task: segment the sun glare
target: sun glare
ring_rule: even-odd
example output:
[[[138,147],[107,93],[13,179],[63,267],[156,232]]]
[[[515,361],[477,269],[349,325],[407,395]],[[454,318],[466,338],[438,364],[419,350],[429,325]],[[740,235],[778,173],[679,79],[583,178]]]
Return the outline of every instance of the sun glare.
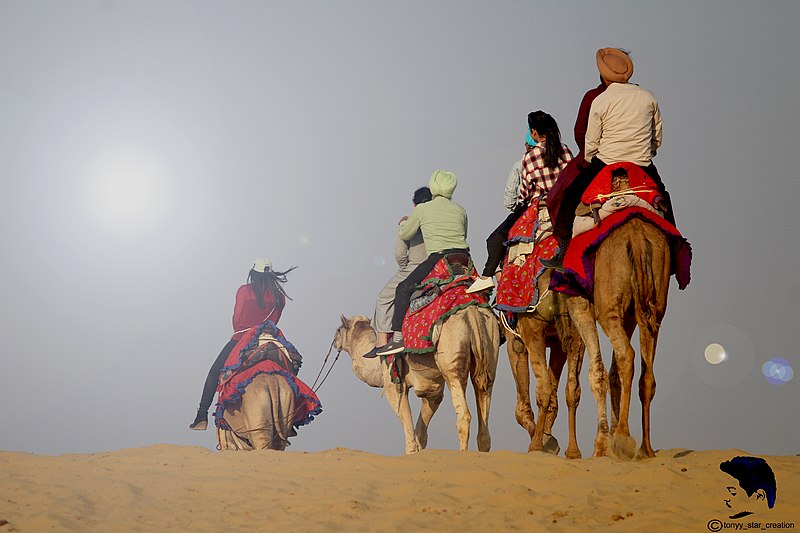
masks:
[[[704,355],[707,362],[711,364],[715,365],[719,364],[723,362],[727,359],[727,355],[723,346],[717,343],[711,343],[705,348]]]
[[[116,233],[138,233],[152,229],[160,224],[167,211],[169,195],[165,170],[162,161],[150,151],[130,146],[120,146],[98,157],[91,163],[87,185],[87,196],[88,206],[97,224]]]

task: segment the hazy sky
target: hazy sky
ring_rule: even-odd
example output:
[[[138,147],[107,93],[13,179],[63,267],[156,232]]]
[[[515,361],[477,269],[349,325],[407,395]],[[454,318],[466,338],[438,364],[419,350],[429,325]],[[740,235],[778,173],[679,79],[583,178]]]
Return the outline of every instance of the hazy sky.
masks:
[[[411,209],[411,195],[437,167],[455,171],[460,181],[453,198],[469,212],[469,242],[478,265],[486,259],[485,238],[505,215],[501,196],[508,171],[521,154],[527,113],[541,108],[554,116],[573,151],[572,128],[582,94],[598,83],[595,50],[615,45],[632,50],[636,81],[659,99],[664,121],[664,143],[655,161],[673,199],[678,226],[694,247],[692,282],[684,292],[673,283],[658,346],[652,436],[654,448],[741,449],[760,454],[798,454],[800,377],[780,386],[768,383],[760,369],[770,357],[786,358],[798,372],[800,225],[797,221],[800,62],[799,1],[551,2],[423,2],[5,1],[0,2],[0,267],[2,358],[0,374],[0,448],[50,454],[99,451],[161,443],[216,446],[215,431],[189,431],[207,369],[230,334],[234,295],[255,257],[270,256],[277,268],[299,265],[285,287],[292,298],[279,325],[306,358],[300,377],[312,383],[342,315],[372,315],[376,294],[395,271],[392,255],[396,220]],[[399,422],[379,393],[354,378],[344,353],[319,393],[325,411],[293,440],[291,450],[321,450],[338,446],[401,455],[404,442]],[[493,449],[526,451],[529,436],[514,420],[514,386],[504,346],[500,356],[490,419]],[[577,435],[585,456],[591,454],[596,412],[584,366]],[[455,419],[449,394],[432,423],[430,447],[457,449]],[[729,359],[716,367],[705,362],[703,351],[712,341],[725,346]],[[562,409],[555,433],[566,447],[567,419],[562,390]],[[640,437],[638,398],[630,415],[635,437]]]

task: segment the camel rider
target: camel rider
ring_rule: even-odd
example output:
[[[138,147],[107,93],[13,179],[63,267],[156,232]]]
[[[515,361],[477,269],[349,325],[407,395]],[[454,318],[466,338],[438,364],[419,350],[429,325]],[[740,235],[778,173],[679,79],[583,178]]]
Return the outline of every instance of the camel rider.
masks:
[[[466,240],[467,232],[467,214],[463,207],[451,200],[452,195],[457,185],[457,179],[454,173],[443,170],[436,170],[431,175],[429,185],[433,200],[416,205],[409,217],[401,222],[398,231],[398,237],[404,240],[410,239],[417,231],[421,231],[428,256],[396,289],[392,326],[393,334],[392,341],[382,349],[377,351],[374,355],[389,355],[403,352],[405,348],[402,337],[402,325],[410,303],[411,296],[416,287],[429,275],[438,261],[448,253],[470,253]]]
[[[212,365],[205,381],[195,421],[188,427],[195,430],[206,430],[208,422],[208,412],[217,388],[220,371],[234,347],[247,330],[269,320],[277,325],[288,297],[281,285],[287,281],[286,274],[297,267],[292,267],[285,271],[273,270],[271,260],[262,258],[255,260],[249,272],[247,284],[243,285],[237,290],[233,315],[233,326],[234,334],[221,351]]]
[[[554,259],[541,261],[545,267],[561,268],[571,235],[575,209],[579,205],[582,194],[602,168],[609,164],[621,162],[632,162],[646,171],[656,184],[667,209],[665,218],[674,225],[674,217],[670,198],[652,161],[662,142],[662,121],[658,103],[650,91],[628,81],[633,73],[633,64],[627,52],[614,48],[602,48],[596,52],[596,62],[602,79],[607,88],[595,98],[591,105],[585,139],[585,159],[591,162],[564,191],[558,218],[554,221],[554,233],[559,242],[559,251]]]
[[[420,264],[428,257],[421,232],[417,232],[410,240],[404,240],[397,237],[395,247],[395,258],[399,269],[395,274],[386,284],[377,297],[372,325],[378,336],[376,347],[365,357],[375,357],[378,351],[388,344],[392,336],[391,324],[393,315],[395,294],[397,286]],[[432,195],[428,187],[421,187],[414,192],[412,200],[414,206],[432,200]],[[397,224],[403,223],[404,218]]]

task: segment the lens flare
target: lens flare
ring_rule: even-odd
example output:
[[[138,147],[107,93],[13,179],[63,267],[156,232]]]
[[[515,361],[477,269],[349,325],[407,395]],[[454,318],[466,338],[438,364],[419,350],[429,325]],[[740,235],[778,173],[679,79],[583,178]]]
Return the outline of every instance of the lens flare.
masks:
[[[723,346],[717,343],[711,343],[705,348],[704,352],[704,356],[707,362],[713,365],[717,365],[723,362],[727,359],[727,355],[725,350]]]
[[[762,366],[762,373],[769,383],[779,385],[787,383],[793,378],[794,372],[788,360],[781,358],[772,358],[764,363]]]
[[[381,255],[377,255],[379,256],[375,256],[374,261],[375,266],[380,267],[384,266],[386,263],[386,259]]]

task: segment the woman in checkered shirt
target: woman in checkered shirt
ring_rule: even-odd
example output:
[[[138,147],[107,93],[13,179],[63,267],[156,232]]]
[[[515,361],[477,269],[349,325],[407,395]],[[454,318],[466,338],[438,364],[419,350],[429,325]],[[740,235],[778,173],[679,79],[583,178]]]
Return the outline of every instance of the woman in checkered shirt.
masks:
[[[528,123],[532,139],[537,142],[536,146],[525,155],[522,164],[522,174],[516,208],[487,239],[487,247],[488,257],[482,274],[469,288],[466,292],[477,292],[491,288],[495,285],[494,277],[506,253],[505,243],[508,239],[508,233],[511,228],[528,207],[545,195],[556,181],[560,172],[573,157],[568,147],[561,143],[561,134],[555,119],[550,115],[542,111],[536,111],[528,114]]]

